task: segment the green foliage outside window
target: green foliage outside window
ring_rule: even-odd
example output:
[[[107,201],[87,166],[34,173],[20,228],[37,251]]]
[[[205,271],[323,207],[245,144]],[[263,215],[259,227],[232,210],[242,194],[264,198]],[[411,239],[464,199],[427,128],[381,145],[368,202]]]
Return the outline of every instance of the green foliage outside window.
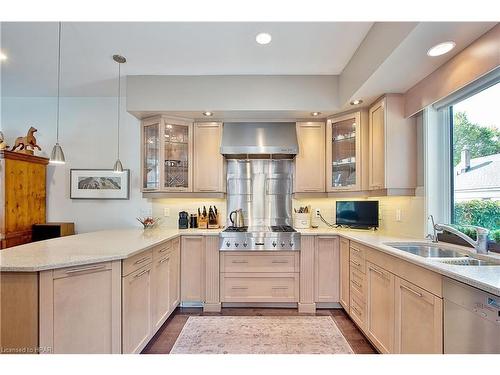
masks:
[[[475,232],[473,229],[465,227],[461,227],[461,225],[474,225],[484,227],[490,230],[490,236],[495,242],[500,243],[500,201],[486,200],[470,200],[472,201],[458,202],[455,203],[455,222],[459,230],[470,236],[473,234],[475,238]]]

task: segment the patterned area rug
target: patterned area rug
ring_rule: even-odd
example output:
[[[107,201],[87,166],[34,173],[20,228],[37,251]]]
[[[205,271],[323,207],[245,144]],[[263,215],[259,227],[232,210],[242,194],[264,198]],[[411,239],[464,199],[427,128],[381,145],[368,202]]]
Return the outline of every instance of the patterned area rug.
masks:
[[[170,353],[175,354],[352,354],[353,351],[331,317],[323,316],[195,316],[188,319],[174,345]]]

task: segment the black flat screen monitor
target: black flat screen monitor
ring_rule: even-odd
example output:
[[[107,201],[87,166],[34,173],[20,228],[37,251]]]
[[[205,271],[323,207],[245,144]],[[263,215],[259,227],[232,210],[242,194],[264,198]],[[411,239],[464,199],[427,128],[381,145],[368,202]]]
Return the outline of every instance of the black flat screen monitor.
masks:
[[[379,201],[336,201],[336,224],[338,225],[356,228],[377,228],[379,225],[379,209],[378,211]]]

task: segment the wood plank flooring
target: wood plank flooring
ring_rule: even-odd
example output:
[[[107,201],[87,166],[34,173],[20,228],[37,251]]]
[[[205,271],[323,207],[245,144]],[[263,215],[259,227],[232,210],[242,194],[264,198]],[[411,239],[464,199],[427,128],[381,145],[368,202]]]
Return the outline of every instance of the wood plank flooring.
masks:
[[[267,308],[223,308],[220,313],[203,313],[202,308],[177,308],[156,334],[141,353],[146,354],[168,354],[172,348],[189,316],[213,315],[234,316],[288,316],[299,315],[297,309]],[[376,351],[348,316],[343,309],[319,309],[316,313],[317,316],[331,316],[350,345],[356,354],[375,354]]]

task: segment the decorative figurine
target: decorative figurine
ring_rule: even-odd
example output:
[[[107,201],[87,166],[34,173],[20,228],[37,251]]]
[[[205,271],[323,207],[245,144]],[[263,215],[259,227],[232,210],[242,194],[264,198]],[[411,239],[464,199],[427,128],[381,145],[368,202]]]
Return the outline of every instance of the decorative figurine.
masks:
[[[8,149],[8,147],[5,141],[4,140],[4,136],[2,132],[0,130],[0,150]]]
[[[11,151],[15,151],[19,146],[19,151],[25,153],[33,155],[35,149],[37,149],[41,152],[41,148],[36,144],[36,139],[34,135],[35,132],[37,132],[37,128],[31,127],[28,131],[27,136],[23,137],[18,137],[15,141],[15,143],[11,150]]]

